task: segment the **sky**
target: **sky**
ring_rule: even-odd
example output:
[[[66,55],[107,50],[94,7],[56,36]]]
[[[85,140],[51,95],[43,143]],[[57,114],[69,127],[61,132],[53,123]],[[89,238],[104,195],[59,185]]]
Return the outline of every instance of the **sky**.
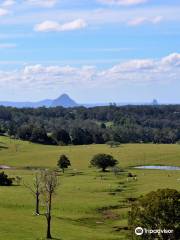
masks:
[[[48,0],[0,0],[0,101],[36,101],[49,98],[53,99],[64,93],[68,94],[79,103],[115,102],[122,103],[143,103],[152,102],[153,99],[157,99],[159,103],[180,103],[180,13],[180,0],[174,0]]]

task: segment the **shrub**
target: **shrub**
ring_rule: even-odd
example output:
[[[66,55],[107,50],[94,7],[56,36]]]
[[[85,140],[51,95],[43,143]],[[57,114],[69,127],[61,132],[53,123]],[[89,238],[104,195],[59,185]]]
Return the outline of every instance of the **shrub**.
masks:
[[[1,172],[0,175],[0,186],[11,186],[13,182],[11,178],[8,178],[8,174],[7,176],[4,172]]]
[[[172,239],[173,240],[179,239],[180,233],[180,194],[177,190],[171,189],[162,189],[155,191],[151,192],[144,196],[139,198],[136,202],[132,205],[131,210],[129,213],[129,226],[131,230],[131,239],[142,239],[153,240],[155,239],[168,240]],[[154,230],[158,229],[162,230],[166,229],[167,230],[173,230],[173,233],[169,234],[164,234],[162,233],[158,235],[156,234],[144,234],[141,236],[135,236],[135,229],[138,227],[145,228],[150,230]]]

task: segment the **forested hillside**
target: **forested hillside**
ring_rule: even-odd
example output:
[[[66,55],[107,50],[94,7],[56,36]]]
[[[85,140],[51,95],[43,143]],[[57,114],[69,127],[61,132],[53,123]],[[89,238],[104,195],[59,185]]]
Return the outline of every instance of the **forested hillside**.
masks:
[[[143,106],[126,106],[118,107],[114,105],[110,105],[112,106],[88,108],[83,107],[71,108],[56,107],[54,108],[36,108],[38,109],[26,108],[20,109],[8,107],[0,107],[0,135],[7,135],[24,140],[46,144],[60,144],[65,145],[70,144],[79,145],[83,144],[102,143],[110,141],[114,141],[122,143],[136,143],[143,142],[166,143],[174,143],[180,141],[180,105]]]

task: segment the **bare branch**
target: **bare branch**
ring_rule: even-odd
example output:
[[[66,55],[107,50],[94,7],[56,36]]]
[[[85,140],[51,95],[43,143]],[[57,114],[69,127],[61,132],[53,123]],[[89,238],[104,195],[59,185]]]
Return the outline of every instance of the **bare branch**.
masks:
[[[57,174],[54,171],[48,170],[44,171],[43,171],[41,176],[42,178],[42,185],[41,192],[44,198],[46,205],[46,214],[45,214],[47,221],[47,238],[49,239],[53,238],[51,236],[51,216],[52,202],[52,198],[55,193],[56,189],[58,185],[58,178]]]

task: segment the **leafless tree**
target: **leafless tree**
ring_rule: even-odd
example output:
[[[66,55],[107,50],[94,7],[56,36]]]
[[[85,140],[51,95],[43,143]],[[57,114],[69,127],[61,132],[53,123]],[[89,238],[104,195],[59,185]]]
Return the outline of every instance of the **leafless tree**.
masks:
[[[42,195],[43,195],[46,206],[46,212],[45,214],[47,222],[47,236],[46,234],[47,239],[52,239],[51,232],[51,217],[52,203],[52,199],[55,193],[55,191],[58,185],[58,179],[57,175],[54,171],[48,170],[47,170],[42,173],[42,187],[41,192],[42,190]]]
[[[33,184],[31,185],[24,183],[24,186],[29,189],[35,198],[36,199],[35,210],[35,214],[38,215],[40,214],[39,208],[40,202],[40,197],[42,185],[42,172],[38,171],[40,172],[35,172],[34,178],[33,180]]]

